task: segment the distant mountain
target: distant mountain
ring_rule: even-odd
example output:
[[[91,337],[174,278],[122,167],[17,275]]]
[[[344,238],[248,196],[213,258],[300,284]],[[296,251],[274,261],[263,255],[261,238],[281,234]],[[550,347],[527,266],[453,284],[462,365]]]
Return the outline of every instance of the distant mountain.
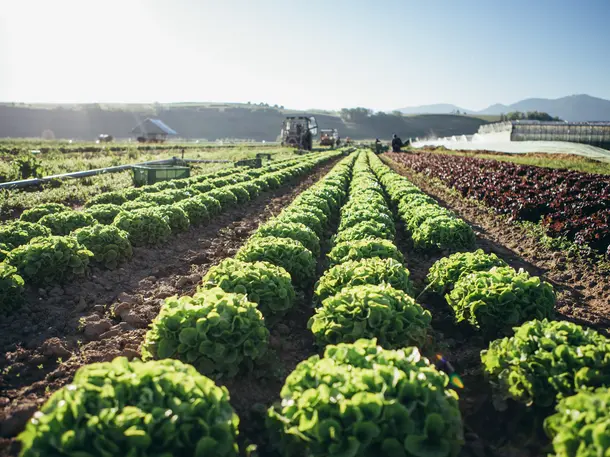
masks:
[[[425,106],[400,109],[401,112],[411,114],[420,114],[430,112],[425,110],[435,108],[439,110],[434,112],[440,114],[447,114],[457,110],[471,114],[490,115],[497,115],[514,111],[541,111],[568,121],[610,121],[610,100],[594,97],[584,94],[568,96],[556,99],[532,98],[523,100],[509,105],[495,104],[481,111],[464,110],[454,105],[446,104],[429,105]]]
[[[512,111],[531,111],[535,110],[542,111],[569,121],[610,121],[610,101],[582,94],[584,95],[574,95],[553,100],[545,99],[527,99],[516,103],[510,106]]]
[[[476,112],[476,114],[495,115],[496,115],[513,111],[509,106],[501,104],[494,104],[483,110]]]
[[[408,107],[397,109],[404,114],[448,114],[453,113],[457,111],[470,113],[471,111],[462,108],[455,105],[449,104],[433,104],[429,105],[426,105],[414,107]]]

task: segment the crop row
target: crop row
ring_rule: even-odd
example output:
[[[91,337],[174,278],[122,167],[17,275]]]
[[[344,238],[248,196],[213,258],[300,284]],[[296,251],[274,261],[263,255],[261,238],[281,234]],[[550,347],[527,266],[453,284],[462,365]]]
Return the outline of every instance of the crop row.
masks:
[[[233,376],[264,354],[268,344],[268,333],[265,322],[272,323],[282,317],[295,303],[295,289],[302,289],[313,282],[317,257],[320,252],[320,239],[344,198],[353,157],[346,157],[322,180],[303,193],[278,215],[265,223],[250,237],[234,258],[227,259],[209,270],[195,296],[167,300],[147,335],[144,345],[144,356],[150,358],[162,358],[173,357],[192,364],[203,374],[214,376]],[[186,342],[185,335],[191,334],[193,339]],[[233,326],[217,327],[232,321]]]
[[[496,394],[495,398],[518,402],[528,407],[530,414],[545,417],[547,407],[556,406],[556,413],[545,420],[545,430],[552,440],[555,456],[605,455],[610,448],[608,437],[608,424],[610,420],[610,340],[593,330],[568,322],[554,321],[555,293],[551,285],[521,270],[516,271],[496,256],[478,250],[473,252],[459,252],[438,260],[428,273],[426,291],[444,296],[454,315],[457,323],[463,322],[479,331],[488,339],[492,339],[488,348],[481,353],[481,361],[485,372]],[[407,181],[383,165],[381,179],[385,184],[392,175],[391,181]],[[493,340],[499,336],[510,334],[510,327],[514,327],[512,336]],[[394,191],[391,186],[386,186],[391,197]]]
[[[43,153],[50,153],[54,152],[65,153],[91,153],[116,152],[130,150],[147,151],[170,150],[197,149],[201,149],[202,145],[184,144],[173,144],[151,145],[134,144],[104,145],[93,143],[81,142],[73,144],[59,142],[50,146],[48,141],[43,142],[29,141],[2,141],[0,144],[0,156],[7,155],[15,155],[23,153],[29,153],[33,148]]]
[[[317,344],[324,350],[323,356],[314,356],[300,363],[288,377],[280,394],[282,401],[269,409],[267,423],[272,445],[284,456],[377,455],[417,456],[422,455],[443,456],[456,455],[462,444],[462,422],[455,391],[448,388],[449,378],[422,357],[418,348],[425,346],[432,316],[412,299],[413,288],[401,253],[394,244],[395,222],[383,189],[370,166],[373,154],[362,152],[356,160],[347,203],[343,206],[337,234],[333,238],[333,246],[328,255],[329,268],[315,285],[315,295],[320,303],[309,323]]]
[[[610,257],[610,177],[604,175],[515,164],[487,159],[454,156],[441,154],[420,153],[391,155],[392,159],[428,176],[438,178],[451,187],[459,191],[463,196],[481,201],[500,213],[509,215],[515,219],[541,223],[552,236],[563,236],[580,244],[586,245]]]
[[[313,273],[314,255],[297,237],[319,252],[319,236],[344,199],[354,157],[344,159],[322,180],[303,193],[279,215],[261,227],[248,241],[234,259],[228,259],[210,270],[193,296],[167,298],[146,336],[142,351],[145,359],[164,359],[159,361],[131,362],[119,357],[110,363],[93,364],[80,369],[72,384],[55,393],[21,435],[24,456],[83,450],[99,455],[196,455],[237,456],[236,440],[238,420],[229,403],[228,392],[200,373],[218,376],[231,376],[259,358],[267,349],[269,333],[265,324],[265,317],[280,316],[294,305],[296,285]],[[99,387],[104,384],[106,403],[102,405]],[[66,415],[64,405],[82,412]],[[93,418],[104,418],[94,427],[88,426]],[[141,393],[145,390],[151,393],[144,398]],[[67,435],[70,439],[57,439]]]
[[[315,260],[320,251],[319,239],[341,207],[339,228],[328,256],[331,267],[316,285],[316,295],[323,302],[310,323],[319,346],[327,345],[323,357],[315,356],[304,361],[289,375],[281,394],[282,402],[268,410],[267,424],[271,444],[283,455],[360,455],[419,455],[426,450],[430,455],[456,455],[462,440],[462,425],[455,392],[448,388],[449,378],[430,364],[415,347],[401,348],[407,344],[424,345],[431,316],[407,294],[413,292],[408,272],[402,264],[402,256],[392,241],[395,231],[393,216],[379,182],[371,170],[366,152],[343,160],[324,180],[298,197],[282,214],[261,226],[236,255],[210,270],[194,297],[169,298],[146,336],[142,353],[146,359],[171,357],[193,365],[201,373],[213,376],[232,376],[264,355],[269,341],[266,321],[271,322],[291,308],[296,289],[311,287],[315,276]],[[120,453],[131,452],[135,445],[123,437],[138,434],[143,450],[151,448],[200,455],[204,450],[210,455],[236,455],[237,418],[228,404],[228,392],[201,378],[198,388],[176,394],[172,383],[158,392],[155,405],[165,414],[150,418],[151,427],[144,427],[141,417],[152,407],[138,404],[133,421],[124,424],[112,415],[107,424],[90,431],[82,422],[70,421],[64,425],[80,432],[74,449],[80,449],[95,432],[104,439],[114,429],[113,449]],[[87,396],[93,417],[105,416],[95,401],[98,390],[89,388],[94,372],[112,381],[104,381],[107,391],[137,395],[134,378],[146,376],[145,386],[150,386],[149,373],[162,385],[168,385],[166,371],[178,372],[176,379],[181,381],[190,367],[174,362],[127,362],[119,358],[110,364],[97,364],[81,369],[71,390]],[[27,452],[47,452],[57,431],[50,424],[64,419],[63,409],[70,387],[56,393],[21,437]],[[199,403],[206,420],[183,440],[186,424],[172,404]],[[107,406],[124,412],[126,403],[120,397]],[[185,404],[183,417],[197,415]],[[348,203],[343,204],[353,167]],[[165,391],[179,398],[165,399]],[[211,404],[224,411],[210,412]],[[164,425],[175,417],[172,429]]]
[[[432,266],[427,277],[428,289],[437,294],[442,294],[453,311],[457,322],[463,322],[481,332],[486,339],[492,339],[487,349],[481,352],[481,363],[494,392],[495,407],[514,401],[524,406],[531,415],[541,419],[548,415],[548,407],[555,407],[556,413],[546,418],[543,428],[552,441],[555,456],[572,457],[606,455],[610,449],[610,442],[607,438],[610,419],[610,340],[597,332],[573,323],[554,320],[556,299],[552,286],[522,270],[516,271],[496,256],[479,250],[473,252],[460,252],[441,259]]]
[[[339,214],[338,229],[327,257],[329,267],[314,287],[318,307],[309,325],[323,353],[302,361],[288,377],[280,393],[281,401],[267,411],[266,425],[273,451],[285,456],[457,456],[463,441],[463,428],[456,391],[449,387],[450,378],[420,354],[430,344],[430,314],[412,299],[413,288],[401,254],[393,242],[395,230],[394,216],[397,212],[416,249],[472,250],[475,242],[470,228],[451,213],[446,211],[370,153],[359,152],[342,160],[326,177],[295,199],[283,212],[260,227],[234,257],[210,269],[193,297],[167,298],[145,338],[142,354],[148,362],[118,360],[81,367],[72,384],[55,393],[22,433],[23,456],[88,453],[92,455],[237,455],[238,418],[230,405],[228,391],[205,376],[233,376],[256,363],[267,350],[270,327],[295,305],[296,292],[313,286],[321,241]],[[492,384],[504,397],[543,407],[560,400],[556,413],[545,422],[557,456],[606,455],[608,448],[607,435],[609,392],[585,390],[607,384],[610,364],[607,339],[573,324],[539,319],[551,317],[556,298],[550,285],[521,271],[516,272],[495,256],[477,252],[458,252],[435,263],[428,276],[428,293],[444,293],[457,318],[493,338],[503,334],[507,326],[522,324],[513,337],[493,341],[481,357]]]
[[[187,187],[146,192],[133,201],[91,204],[86,210],[78,211],[56,204],[43,205],[24,212],[21,220],[3,225],[0,229],[0,242],[4,244],[3,261],[0,265],[0,310],[4,313],[19,305],[25,282],[38,285],[61,283],[86,274],[91,261],[100,266],[112,268],[132,257],[132,246],[152,246],[166,241],[170,235],[207,222],[228,209],[239,204],[244,204],[264,190],[275,189],[292,178],[305,174],[318,164],[335,157],[337,153],[326,153],[304,159],[300,158],[270,167],[229,174],[223,170],[224,176],[220,177],[216,174]]]
[[[413,286],[410,280],[410,274],[403,264],[403,256],[393,242],[396,230],[392,211],[386,201],[383,189],[370,168],[368,155],[362,152],[356,161],[350,186],[348,203],[342,208],[337,234],[333,238],[333,246],[328,255],[329,267],[315,286],[314,294],[320,304],[308,324],[319,346],[323,347],[329,344],[351,343],[361,338],[375,338],[382,347],[397,348],[412,344],[420,346],[424,343],[430,322],[430,314],[413,301]]]

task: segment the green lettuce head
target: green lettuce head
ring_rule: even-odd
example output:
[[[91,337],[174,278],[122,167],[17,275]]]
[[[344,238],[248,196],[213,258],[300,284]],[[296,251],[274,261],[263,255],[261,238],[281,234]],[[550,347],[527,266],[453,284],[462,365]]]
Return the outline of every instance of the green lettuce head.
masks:
[[[610,410],[610,390],[606,388],[601,388],[594,391],[586,391],[580,392],[573,396],[562,399],[556,407],[556,413],[545,420],[544,427],[547,434],[552,441],[553,454],[548,454],[552,457],[593,457],[610,455],[610,439],[609,435],[610,421],[608,414]]]
[[[17,268],[4,262],[0,262],[0,316],[3,316],[7,315],[22,304],[23,300],[24,280],[17,272]]]
[[[7,245],[10,248],[14,248],[26,244],[33,238],[41,236],[50,236],[52,231],[48,228],[38,223],[34,223],[17,220],[15,221],[9,222],[0,226],[0,243]]]
[[[82,211],[66,211],[62,212],[49,214],[43,217],[39,220],[39,224],[49,228],[53,235],[67,235],[79,228],[95,225],[98,222],[89,214]]]
[[[186,212],[176,204],[170,205],[162,205],[157,207],[156,209],[164,218],[170,227],[172,232],[172,233],[176,233],[183,232],[188,230],[190,226],[190,221]]]
[[[193,197],[181,201],[173,205],[186,213],[186,214],[191,225],[197,226],[205,223],[209,222],[210,218],[206,205],[200,201],[197,197]]]
[[[48,284],[67,281],[79,276],[83,276],[87,273],[90,260],[94,254],[79,243],[74,237],[54,236],[34,238],[30,243],[12,250],[6,260],[10,264],[16,268],[26,282],[36,284]]]
[[[440,249],[467,250],[474,249],[476,240],[474,232],[470,226],[464,220],[451,216],[440,216],[427,219],[414,229],[412,233],[413,244],[415,249]]]
[[[115,226],[109,226],[98,224],[94,226],[82,228],[75,231],[73,235],[81,245],[85,247],[93,253],[93,261],[110,269],[116,268],[119,264],[131,259],[133,252],[128,233]]]
[[[273,219],[265,224],[260,226],[253,236],[257,238],[272,236],[280,238],[289,238],[301,242],[303,246],[310,250],[316,259],[320,254],[320,240],[314,231],[310,228],[302,223],[290,222],[285,222]]]
[[[326,347],[323,359],[316,355],[299,364],[288,377],[281,391],[281,402],[268,410],[267,424],[272,444],[286,457],[307,455],[311,457],[356,456],[368,457],[389,456],[418,457],[457,457],[463,443],[463,426],[456,393],[448,388],[449,380],[445,374],[438,371],[413,347],[396,350],[386,350],[379,347],[374,339]]]
[[[165,216],[154,208],[146,208],[129,212],[123,212],[118,215],[112,224],[129,233],[129,239],[133,246],[157,245],[167,240],[171,234],[171,229]]]
[[[212,197],[219,201],[223,212],[238,205],[238,200],[236,196],[230,191],[223,188],[217,188],[219,189],[214,189],[205,193],[204,195]]]
[[[222,261],[219,265],[212,267],[204,277],[201,286],[206,289],[219,287],[226,292],[245,294],[248,300],[258,304],[258,308],[264,316],[268,318],[274,315],[282,315],[294,305],[295,293],[289,273],[285,269],[266,262],[256,262],[250,263],[230,258]]]
[[[312,253],[299,242],[292,239],[269,236],[262,238],[252,238],[240,249],[236,255],[236,259],[247,262],[265,261],[283,268],[290,274],[294,284],[308,284],[313,281],[315,274],[315,267],[316,263]]]
[[[41,204],[29,209],[25,210],[20,217],[20,221],[30,222],[34,223],[39,221],[43,217],[49,214],[53,214],[61,212],[73,211],[67,206],[62,204],[54,203],[47,203],[45,204]]]
[[[110,225],[114,220],[118,214],[125,210],[121,206],[114,204],[99,204],[88,207],[84,212],[91,215],[98,223],[106,225]]]
[[[308,326],[312,331],[319,346],[344,342],[353,342],[362,338],[377,338],[381,346],[389,348],[403,347],[409,345],[424,346],[430,326],[431,314],[402,291],[397,290],[386,284],[375,285],[367,284],[343,289],[338,293],[325,299],[310,320]]]
[[[335,266],[326,271],[316,285],[315,294],[320,301],[341,291],[343,288],[367,284],[377,284],[386,283],[391,285],[394,289],[401,290],[409,295],[414,296],[413,287],[409,277],[409,272],[401,263],[394,259],[371,258],[355,261],[349,261]]]
[[[117,205],[121,205],[128,201],[123,191],[116,191],[114,192],[105,192],[101,194],[95,196],[90,199],[86,202],[85,207],[89,208],[89,207],[97,205],[104,205],[108,204]]]
[[[434,263],[430,269],[427,278],[428,288],[439,294],[443,294],[448,291],[452,290],[456,282],[464,275],[477,271],[486,271],[496,266],[500,267],[504,267],[508,266],[506,262],[499,258],[494,254],[486,254],[480,249],[474,252],[459,252],[443,258]]]
[[[494,267],[488,271],[477,271],[461,277],[455,285],[453,291],[446,295],[447,302],[454,311],[457,322],[466,321],[474,327],[482,329],[485,333],[492,334],[522,323],[528,320],[549,318],[553,316],[556,299],[555,293],[551,285],[537,277],[532,277],[525,271],[516,271],[510,267]]]
[[[380,258],[384,259],[391,258],[404,263],[404,258],[402,254],[392,242],[388,240],[379,238],[372,239],[368,239],[353,241],[346,241],[335,245],[327,256],[331,265],[335,265],[350,261],[355,261],[370,258]]]
[[[225,375],[231,377],[238,373],[241,368],[248,367],[265,353],[268,345],[269,333],[265,326],[264,319],[256,304],[248,301],[245,295],[228,293],[219,288],[213,288],[208,290],[201,290],[191,297],[187,296],[179,298],[171,297],[166,300],[158,316],[153,322],[144,342],[142,354],[145,359],[176,358],[193,365],[202,373],[210,375]]]
[[[555,404],[557,398],[567,397],[580,390],[610,385],[610,339],[592,330],[566,321],[549,321],[545,319],[529,321],[516,328],[513,337],[492,341],[487,350],[482,351],[481,358],[486,372],[496,392],[503,398],[510,398],[528,405],[546,407]]]
[[[197,372],[192,366],[173,360],[143,362],[136,360],[129,362],[125,357],[118,357],[111,362],[95,363],[79,368],[71,384],[54,393],[29,422],[18,438],[22,444],[21,457],[36,457],[60,455],[102,457],[116,456],[200,456],[238,457],[237,439],[239,419],[231,407],[227,388],[216,386],[213,381]]]
[[[363,221],[365,222],[360,222],[340,232],[333,238],[333,242],[337,244],[345,242],[379,238],[390,240],[394,240],[394,235],[393,233],[394,227],[389,228],[385,224],[373,221]]]

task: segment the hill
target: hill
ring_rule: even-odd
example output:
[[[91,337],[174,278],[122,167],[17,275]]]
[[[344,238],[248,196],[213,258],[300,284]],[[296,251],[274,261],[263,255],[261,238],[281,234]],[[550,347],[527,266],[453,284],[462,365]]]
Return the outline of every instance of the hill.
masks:
[[[568,96],[556,99],[532,98],[523,100],[509,105],[495,104],[481,111],[464,110],[452,105],[443,104],[406,108],[401,109],[402,112],[416,113],[425,113],[429,112],[442,113],[451,113],[456,109],[474,115],[497,115],[514,111],[519,111],[523,112],[532,111],[546,112],[552,116],[556,116],[567,121],[610,121],[610,100],[594,97],[584,94]]]
[[[546,112],[553,116],[557,116],[562,119],[570,121],[610,121],[610,101],[582,94],[584,95],[574,95],[553,100],[535,98],[523,100],[510,106],[510,111],[534,111],[534,110]]]
[[[101,133],[108,133],[119,139],[130,137],[131,130],[142,120],[148,117],[158,118],[178,132],[179,137],[186,139],[245,139],[275,141],[280,132],[282,121],[287,113],[294,114],[298,112],[277,107],[237,104],[180,103],[172,104],[129,105],[125,104],[47,105],[0,104],[0,137],[41,137],[43,132],[56,138],[68,138],[86,140],[93,140]],[[431,135],[446,136],[475,133],[484,120],[463,116],[443,115],[401,116],[383,113],[375,113],[362,109],[342,110],[342,114],[312,110],[321,128],[337,128],[342,138],[348,136],[355,139],[388,138],[395,132],[403,138]],[[349,116],[351,110],[360,115]]]

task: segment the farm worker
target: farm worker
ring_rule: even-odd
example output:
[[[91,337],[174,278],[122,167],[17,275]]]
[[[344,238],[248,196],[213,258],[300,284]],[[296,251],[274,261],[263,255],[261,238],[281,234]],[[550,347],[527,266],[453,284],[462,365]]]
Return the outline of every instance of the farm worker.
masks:
[[[382,151],[382,145],[380,140],[378,139],[380,138],[376,138],[375,145],[375,150],[376,154],[380,154]]]
[[[401,148],[402,146],[403,148],[403,143],[401,139],[395,134],[393,134],[393,138],[391,144],[393,153],[394,152],[400,152]]]

